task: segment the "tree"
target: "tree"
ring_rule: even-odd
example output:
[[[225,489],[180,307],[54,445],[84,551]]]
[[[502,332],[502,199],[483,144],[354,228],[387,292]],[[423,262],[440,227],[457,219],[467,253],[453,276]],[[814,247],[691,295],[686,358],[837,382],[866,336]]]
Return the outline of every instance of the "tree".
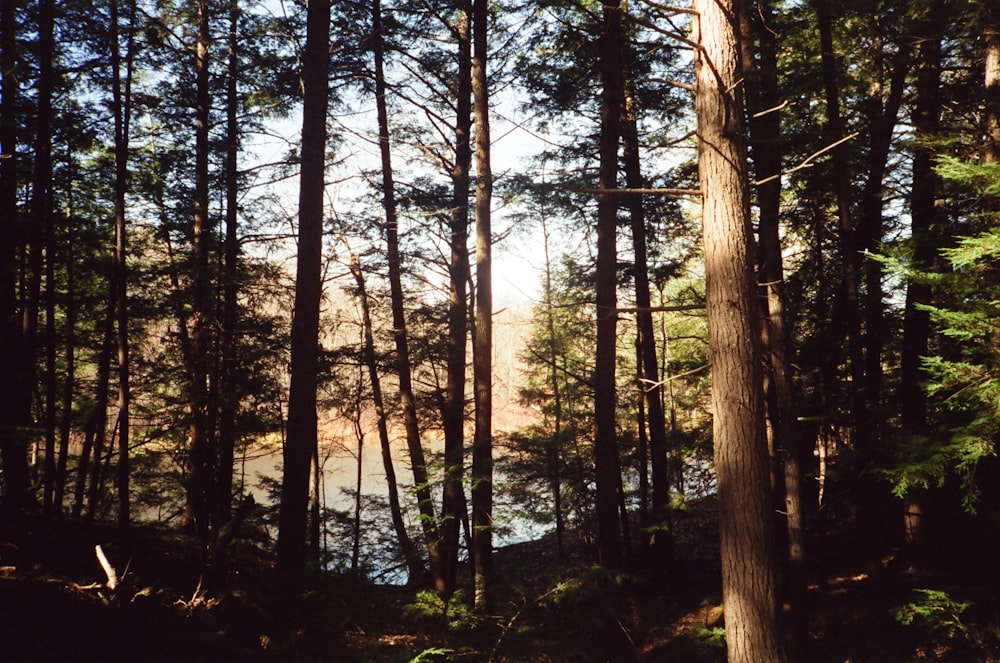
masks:
[[[210,27],[211,6],[207,0],[200,0],[197,7],[197,32],[195,54],[196,89],[195,94],[195,177],[193,197],[191,314],[187,366],[189,376],[188,395],[190,410],[189,436],[190,440],[188,506],[188,516],[203,548],[207,549],[210,537],[216,525],[212,520],[212,510],[215,443],[209,392],[209,374],[213,303],[209,257],[212,231],[209,209],[209,141],[211,96],[209,72],[211,38]]]
[[[696,0],[694,35],[698,44],[695,56],[696,108],[706,283],[706,302],[712,370],[713,431],[719,503],[723,593],[729,662],[785,661],[784,645],[778,626],[777,576],[768,451],[765,438],[759,327],[751,256],[752,230],[750,223],[745,131],[742,118],[740,43],[734,16],[739,16],[739,3]]]
[[[399,224],[390,139],[384,68],[385,41],[380,0],[373,0],[373,43],[375,90],[383,194],[382,201],[385,217],[385,231],[395,358],[395,365],[407,447],[415,483],[418,508],[432,575],[437,589],[442,590],[444,585],[443,557],[440,547],[440,534],[431,493],[427,466],[421,441],[412,381],[410,354],[404,303],[398,230]]]
[[[476,173],[475,219],[476,223],[476,267],[474,361],[475,427],[472,472],[472,512],[475,607],[483,612],[488,608],[492,570],[493,436],[492,412],[493,352],[492,240],[491,217],[492,190],[493,186],[490,153],[489,97],[487,69],[489,12],[487,0],[473,0],[473,43],[472,88],[474,103]]]
[[[458,46],[458,64],[456,81],[454,159],[451,172],[452,196],[449,224],[450,235],[448,243],[450,248],[446,383],[442,412],[445,443],[444,458],[445,467],[441,514],[444,567],[444,598],[450,598],[455,588],[457,570],[460,520],[465,510],[463,485],[466,366],[466,349],[468,334],[468,300],[469,260],[468,249],[472,111],[472,29],[471,2],[463,0],[458,3],[458,15],[454,24],[449,26]]]
[[[618,198],[614,191],[618,188],[618,152],[624,88],[622,61],[622,11],[620,2],[613,0],[603,4],[602,58],[601,73],[602,92],[597,237],[596,294],[596,337],[594,378],[595,390],[595,430],[594,453],[597,489],[596,502],[598,529],[598,544],[601,564],[613,569],[621,568],[624,564],[618,506],[621,480],[617,439],[616,411],[617,303],[617,252],[616,245]]]
[[[293,580],[300,578],[307,565],[306,542],[309,466],[317,445],[317,418],[316,403],[320,305],[322,294],[322,246],[325,185],[326,120],[329,83],[330,4],[328,0],[311,0],[307,9],[307,34],[303,61],[302,84],[304,96],[299,194],[298,250],[294,306],[291,336],[291,381],[289,390],[287,436],[283,452],[283,471],[277,547],[278,572]]]

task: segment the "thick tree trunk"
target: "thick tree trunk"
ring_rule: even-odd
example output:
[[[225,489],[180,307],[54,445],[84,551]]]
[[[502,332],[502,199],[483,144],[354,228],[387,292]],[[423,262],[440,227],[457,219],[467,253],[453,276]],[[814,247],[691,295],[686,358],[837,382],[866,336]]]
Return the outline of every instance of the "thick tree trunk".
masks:
[[[603,25],[600,50],[602,54],[601,74],[602,92],[597,238],[596,292],[595,409],[595,438],[594,447],[599,558],[602,565],[615,570],[624,564],[618,498],[620,479],[616,419],[617,298],[617,252],[616,241],[618,198],[614,191],[618,186],[618,150],[623,99],[622,39],[622,10],[619,0],[610,0],[603,4]]]
[[[458,42],[458,62],[455,137],[455,159],[452,173],[453,191],[450,225],[450,281],[447,346],[447,378],[444,407],[445,469],[442,504],[442,536],[445,577],[444,596],[450,597],[455,588],[459,539],[459,520],[464,507],[464,497],[462,488],[464,443],[466,344],[468,333],[468,316],[467,285],[469,277],[468,233],[471,154],[470,136],[472,119],[471,91],[472,79],[471,26],[471,2],[461,1],[459,5],[460,16],[454,32]]]
[[[475,216],[476,222],[476,286],[474,362],[475,426],[472,468],[472,511],[475,608],[485,612],[489,605],[492,565],[493,446],[492,433],[492,306],[492,233],[491,228],[492,176],[490,150],[489,98],[487,78],[488,0],[474,0],[473,14],[474,32],[472,86],[474,102],[476,179]]]
[[[444,572],[440,541],[440,530],[437,523],[424,452],[421,441],[412,384],[411,368],[402,283],[401,264],[398,236],[398,217],[393,174],[384,71],[384,41],[380,0],[373,0],[373,21],[376,103],[383,188],[383,205],[386,217],[386,237],[396,371],[407,446],[414,479],[419,514],[434,584],[438,591],[444,590]]]
[[[307,505],[310,461],[317,446],[317,415],[316,404],[319,319],[322,290],[322,247],[325,174],[326,122],[328,91],[330,12],[329,0],[310,0],[307,17],[307,32],[303,74],[304,99],[299,202],[298,252],[296,278],[296,292],[291,334],[291,379],[288,407],[287,436],[283,456],[284,461],[277,547],[278,571],[293,581],[300,579],[306,568]]]
[[[752,229],[750,221],[745,132],[742,119],[740,45],[733,17],[739,17],[740,5],[729,0],[695,0],[694,38],[699,45],[695,58],[696,108],[699,145],[699,177],[702,194],[707,316],[712,367],[713,430],[719,502],[724,607],[726,616],[726,639],[729,663],[784,661],[786,657],[778,623],[777,574],[774,516],[764,418],[759,321],[752,264]]]

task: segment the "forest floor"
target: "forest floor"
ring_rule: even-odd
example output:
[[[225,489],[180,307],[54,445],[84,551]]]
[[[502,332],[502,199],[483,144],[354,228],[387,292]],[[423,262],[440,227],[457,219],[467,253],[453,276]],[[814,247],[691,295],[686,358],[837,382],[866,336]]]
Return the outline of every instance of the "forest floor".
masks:
[[[553,536],[500,549],[495,558],[497,585],[492,615],[477,617],[457,598],[446,612],[435,594],[326,574],[315,579],[300,600],[288,601],[276,580],[269,560],[251,546],[234,546],[224,588],[208,591],[200,580],[198,554],[188,536],[138,527],[131,535],[128,554],[114,543],[114,530],[98,526],[87,528],[68,520],[48,527],[36,520],[17,537],[0,537],[0,663],[263,661],[392,662],[422,661],[571,662],[648,662],[704,663],[725,661],[714,509],[708,504],[676,515],[673,572],[659,576],[608,573],[588,562],[589,543],[568,533],[560,557]],[[794,660],[815,663],[996,660],[999,619],[995,597],[976,597],[974,586],[951,586],[888,563],[875,580],[843,556],[822,583],[809,586],[809,640]],[[124,579],[115,592],[110,591],[93,549],[99,542]],[[906,626],[894,615],[909,604],[912,623]],[[916,590],[931,587],[952,592],[930,593]],[[965,607],[955,596],[972,602]]]

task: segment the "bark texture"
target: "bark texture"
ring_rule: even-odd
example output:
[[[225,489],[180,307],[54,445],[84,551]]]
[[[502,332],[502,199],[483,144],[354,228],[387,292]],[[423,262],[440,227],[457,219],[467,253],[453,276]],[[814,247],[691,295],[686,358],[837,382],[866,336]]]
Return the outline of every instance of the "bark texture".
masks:
[[[746,138],[742,118],[740,45],[736,22],[741,7],[734,1],[695,0],[694,36],[699,46],[695,61],[697,123],[699,143],[699,176],[702,199],[706,286],[706,304],[712,368],[713,431],[720,510],[720,527],[726,638],[729,663],[783,662],[786,658],[778,624],[777,582],[773,511],[768,454],[765,435],[760,342],[754,277],[752,266],[752,231],[749,208]]]

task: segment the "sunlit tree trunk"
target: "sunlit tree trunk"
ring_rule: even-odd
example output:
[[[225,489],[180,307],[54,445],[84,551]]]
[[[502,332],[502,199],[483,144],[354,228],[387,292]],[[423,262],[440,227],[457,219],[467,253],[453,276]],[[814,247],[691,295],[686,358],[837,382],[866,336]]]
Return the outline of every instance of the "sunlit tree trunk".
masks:
[[[595,389],[595,433],[594,450],[597,496],[598,547],[601,564],[609,568],[621,568],[624,562],[618,506],[620,477],[616,424],[617,284],[617,252],[616,241],[618,198],[614,190],[618,188],[618,150],[623,99],[622,44],[622,12],[619,0],[611,0],[603,5],[603,29],[599,47],[602,54],[601,73],[602,90],[597,238],[596,285],[596,342],[594,375]]]
[[[986,143],[984,151],[984,160],[988,163],[1000,163],[1000,9],[995,5],[990,5],[987,24],[983,32],[985,39],[985,85],[986,117]]]
[[[325,179],[326,120],[329,85],[330,0],[310,0],[307,12],[307,33],[302,80],[304,91],[299,202],[298,250],[295,297],[291,335],[291,381],[289,393],[287,435],[283,456],[284,460],[277,547],[278,571],[290,579],[300,578],[306,567],[307,506],[310,462],[317,446],[317,375],[320,305],[322,293],[322,256]]]
[[[492,306],[492,238],[491,223],[492,177],[490,150],[489,97],[487,77],[488,0],[474,0],[473,13],[474,32],[472,86],[474,101],[476,180],[475,214],[476,224],[476,286],[474,362],[475,424],[472,469],[472,511],[475,607],[484,612],[489,604],[492,569],[493,442],[492,437]]]
[[[767,445],[765,434],[759,321],[752,261],[752,231],[749,206],[749,182],[741,93],[740,44],[736,20],[742,7],[731,0],[694,0],[693,36],[698,44],[695,61],[697,131],[706,281],[706,304],[712,371],[713,434],[720,516],[723,597],[729,663],[783,662],[786,658],[779,625],[775,531]]]

